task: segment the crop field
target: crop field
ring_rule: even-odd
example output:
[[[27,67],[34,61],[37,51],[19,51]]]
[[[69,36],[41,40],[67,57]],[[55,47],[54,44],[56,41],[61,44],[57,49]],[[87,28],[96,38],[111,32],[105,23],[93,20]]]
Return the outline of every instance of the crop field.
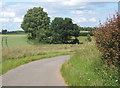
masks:
[[[0,35],[1,43],[0,41],[1,46],[3,44],[3,47],[19,47],[29,46],[33,45],[29,43],[31,42],[28,42],[27,38],[27,34],[10,34],[8,35]],[[82,43],[87,43],[87,39],[86,41],[87,37],[85,36],[82,36],[78,37],[78,38],[81,44]],[[7,45],[6,44],[7,41]],[[7,37],[7,40],[6,39]],[[3,42],[2,41],[3,39]]]
[[[55,56],[64,55],[72,54],[76,51],[80,49],[83,45],[87,43],[86,38],[88,37],[82,36],[79,37],[80,42],[85,43],[83,44],[36,44],[38,45],[31,44],[28,42],[27,41],[27,35],[23,34],[25,35],[0,35],[1,39],[3,38],[6,38],[7,36],[7,46],[6,44],[6,40],[4,39],[3,39],[3,43],[1,41],[1,44],[3,44],[2,52],[2,57],[3,69],[4,67],[3,73],[4,73],[9,70],[23,64],[27,63],[31,61],[37,60],[42,58],[46,58]],[[25,59],[25,63],[24,61]]]
[[[78,48],[83,45],[82,44],[78,45],[79,44],[43,44],[37,45],[29,44],[27,41],[26,35],[3,35],[3,37],[8,37],[8,43],[7,41],[8,48],[5,44],[5,42],[2,43],[4,44],[3,47],[2,51],[3,53],[3,61],[5,60],[19,58],[30,56],[41,54],[45,53],[54,52],[72,52],[80,49]],[[84,43],[88,42],[86,40],[85,41],[86,37],[81,37],[83,36],[79,37],[80,41],[80,42]]]
[[[5,46],[12,47],[17,47],[26,46],[30,46],[30,45],[27,41],[27,35],[23,34],[17,34],[19,35],[16,34],[14,35],[0,35],[1,39],[2,40],[3,40],[3,42],[1,41],[0,43],[3,44],[3,47],[7,47]],[[7,45],[6,44],[7,41]],[[7,37],[7,40],[6,39]]]

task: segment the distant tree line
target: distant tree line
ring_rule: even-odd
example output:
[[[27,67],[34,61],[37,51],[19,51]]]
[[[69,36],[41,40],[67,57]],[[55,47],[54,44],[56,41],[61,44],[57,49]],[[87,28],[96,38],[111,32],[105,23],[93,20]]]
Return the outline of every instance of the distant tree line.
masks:
[[[79,30],[82,31],[93,31],[98,28],[96,27],[79,27]]]
[[[1,30],[0,34],[25,34],[25,32],[21,30],[19,31],[9,31],[6,29],[2,29],[2,32]]]

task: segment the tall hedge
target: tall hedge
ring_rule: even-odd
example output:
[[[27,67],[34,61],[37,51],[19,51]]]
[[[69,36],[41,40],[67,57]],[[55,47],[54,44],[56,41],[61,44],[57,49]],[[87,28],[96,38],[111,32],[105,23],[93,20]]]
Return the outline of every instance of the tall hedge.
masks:
[[[119,67],[120,69],[120,15],[118,14],[117,14],[112,17],[114,18],[107,19],[107,20],[104,24],[100,24],[100,27],[94,31],[94,35],[96,40],[96,44],[97,44],[99,50],[103,53],[102,60],[109,64],[111,64],[116,67]]]

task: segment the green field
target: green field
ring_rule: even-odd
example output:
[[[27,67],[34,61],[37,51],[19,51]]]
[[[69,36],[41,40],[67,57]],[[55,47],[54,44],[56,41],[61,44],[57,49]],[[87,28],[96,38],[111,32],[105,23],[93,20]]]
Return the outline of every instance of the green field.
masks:
[[[101,62],[100,58],[101,54],[100,53],[95,45],[94,39],[92,36],[93,41],[92,42],[88,42],[86,39],[88,38],[85,36],[80,36],[79,39],[80,43],[84,43],[82,44],[39,44],[35,45],[27,43],[27,36],[25,35],[5,35],[1,36],[0,34],[0,37],[8,37],[8,48],[6,45],[3,46],[2,51],[2,64],[0,61],[0,69],[2,69],[2,73],[1,71],[0,74],[3,74],[10,70],[19,66],[30,62],[33,61],[42,59],[52,57],[64,55],[73,55],[71,59],[62,66],[61,71],[62,75],[69,86],[114,86],[112,85],[116,86],[117,85],[116,80],[117,77],[114,77],[115,73],[114,75],[109,75],[114,73],[112,72],[116,72],[112,69],[110,69],[110,72],[106,71],[106,66],[108,65],[103,65]],[[5,42],[3,43],[5,44]]]
[[[3,44],[2,53],[2,61],[3,67],[4,68],[0,67],[1,68],[3,69],[3,73],[7,72],[9,70],[14,68],[18,66],[32,61],[41,59],[55,56],[66,55],[75,53],[76,51],[80,49],[80,47],[84,45],[85,44],[78,44],[80,45],[76,44],[42,44],[38,45],[37,43],[37,45],[29,44],[27,41],[27,35],[0,35],[0,37],[7,37],[8,48],[6,45],[5,39],[3,42],[4,46]],[[87,41],[85,41],[86,37],[81,36],[80,38],[80,42],[87,43]]]
[[[27,41],[27,35],[23,34],[19,34],[17,35],[0,35],[1,39],[3,38],[3,47],[6,47],[6,36],[7,38],[7,43],[8,47],[12,47],[19,46],[17,47],[26,46],[30,46],[30,45]],[[2,42],[1,41],[1,43],[2,43]]]
[[[6,37],[7,37],[7,45],[8,47],[21,47],[21,46],[31,46],[30,42],[27,40],[27,34],[9,34],[9,35],[0,35],[0,37],[2,39],[3,38],[3,47],[6,47]],[[87,37],[86,36],[81,36],[77,38],[79,39],[80,43],[87,43],[87,40],[86,41]],[[2,42],[0,42],[1,45],[2,45]],[[2,41],[2,40],[1,40]]]

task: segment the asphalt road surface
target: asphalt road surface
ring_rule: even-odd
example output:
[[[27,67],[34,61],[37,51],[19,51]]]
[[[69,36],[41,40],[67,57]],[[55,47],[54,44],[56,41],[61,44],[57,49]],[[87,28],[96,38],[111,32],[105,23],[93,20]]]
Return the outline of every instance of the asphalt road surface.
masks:
[[[71,55],[65,55],[67,56],[62,56],[50,58],[36,61],[28,63],[29,64],[22,65],[14,69],[9,71],[3,75],[2,76],[2,85],[5,86],[66,86],[66,85],[63,78],[62,77],[60,73],[60,69],[62,64],[71,57],[69,56]]]

